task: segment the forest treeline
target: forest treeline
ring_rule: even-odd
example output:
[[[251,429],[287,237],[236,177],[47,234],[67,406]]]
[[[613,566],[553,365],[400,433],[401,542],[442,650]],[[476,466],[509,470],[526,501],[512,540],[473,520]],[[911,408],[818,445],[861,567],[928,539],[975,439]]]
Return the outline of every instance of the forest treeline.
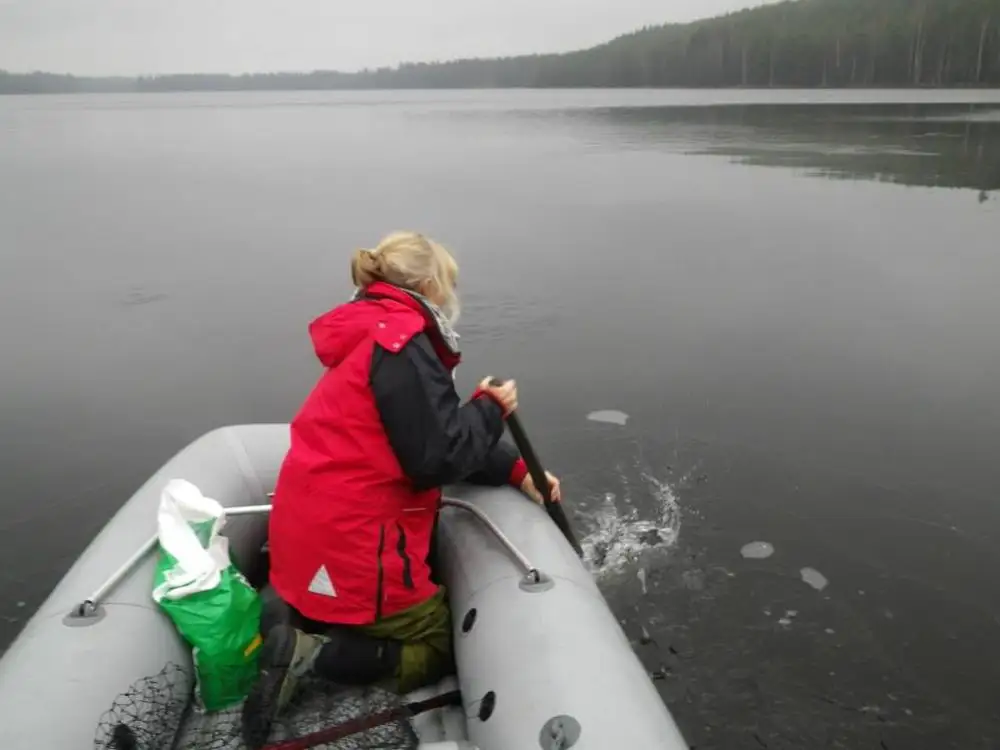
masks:
[[[354,73],[327,71],[240,75],[173,75],[132,78],[87,78],[39,73],[20,75],[0,72],[0,93],[23,93],[224,90],[586,87],[922,87],[1000,86],[1000,0],[790,0],[692,23],[648,27],[592,48],[569,53],[409,64]]]

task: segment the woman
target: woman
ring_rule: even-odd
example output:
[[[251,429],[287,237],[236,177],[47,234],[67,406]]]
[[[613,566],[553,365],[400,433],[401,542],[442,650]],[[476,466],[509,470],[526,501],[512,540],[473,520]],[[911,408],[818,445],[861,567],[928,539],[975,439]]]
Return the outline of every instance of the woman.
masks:
[[[243,715],[244,739],[251,748],[264,745],[274,718],[291,696],[296,678],[308,672],[341,684],[358,685],[392,680],[401,694],[434,682],[453,670],[450,615],[444,590],[433,581],[429,562],[442,485],[462,481],[498,486],[510,483],[539,503],[542,498],[516,451],[501,441],[505,418],[518,406],[515,382],[494,386],[486,377],[468,402],[461,405],[452,377],[461,357],[452,325],[457,318],[456,262],[442,246],[416,233],[397,233],[386,237],[374,251],[358,250],[352,261],[352,279],[358,290],[353,299],[313,321],[309,329],[318,358],[327,369],[291,424],[291,446],[278,475],[269,530],[272,593],[291,615],[287,621],[270,627],[261,622],[265,640],[260,657],[260,675],[246,702]],[[559,482],[549,474],[553,498],[559,499]]]

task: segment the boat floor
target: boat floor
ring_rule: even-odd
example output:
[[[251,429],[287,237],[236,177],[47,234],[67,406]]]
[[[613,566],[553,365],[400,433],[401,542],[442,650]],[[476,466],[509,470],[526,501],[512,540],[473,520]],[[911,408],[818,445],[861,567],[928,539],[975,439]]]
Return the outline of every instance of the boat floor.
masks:
[[[94,748],[158,750],[245,750],[240,735],[241,705],[211,713],[198,712],[191,702],[191,682],[187,671],[179,667],[169,667],[160,674],[142,681],[121,696],[102,720]],[[346,688],[315,679],[306,679],[301,682],[292,701],[273,726],[269,742],[274,743],[298,738],[399,707],[403,704],[424,700],[458,689],[457,679],[450,677],[436,685],[402,696],[381,688]],[[466,741],[467,731],[464,713],[459,705],[431,710],[408,719],[398,719],[316,747],[340,750],[415,750],[430,743]],[[123,741],[120,732],[123,725],[128,728],[129,741]]]

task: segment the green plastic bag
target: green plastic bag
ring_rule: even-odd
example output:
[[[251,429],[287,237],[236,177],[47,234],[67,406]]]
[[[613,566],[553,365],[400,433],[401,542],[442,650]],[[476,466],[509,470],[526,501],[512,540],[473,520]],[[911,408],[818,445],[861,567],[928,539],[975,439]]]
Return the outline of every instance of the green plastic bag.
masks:
[[[256,591],[230,561],[227,540],[220,532],[225,520],[223,507],[215,500],[203,496],[199,489],[185,480],[172,480],[163,491],[158,514],[159,555],[154,576],[153,598],[171,619],[184,639],[191,645],[195,669],[196,699],[201,710],[212,712],[231,707],[245,698],[257,676],[257,660],[261,639],[259,632],[261,601]]]

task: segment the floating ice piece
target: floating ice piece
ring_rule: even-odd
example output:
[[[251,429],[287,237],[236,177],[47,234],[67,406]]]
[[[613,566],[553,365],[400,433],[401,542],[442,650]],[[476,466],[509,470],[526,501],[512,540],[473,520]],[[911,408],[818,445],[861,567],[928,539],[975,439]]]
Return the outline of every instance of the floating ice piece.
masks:
[[[757,541],[745,544],[741,550],[742,557],[750,559],[765,559],[774,554],[774,548],[770,543]]]
[[[640,643],[643,645],[647,645],[653,641],[653,640],[646,627],[642,625]]]
[[[629,417],[625,412],[614,410],[600,410],[589,413],[587,419],[591,421],[625,426]]]
[[[803,581],[811,586],[818,591],[822,591],[828,584],[828,580],[818,571],[809,567],[801,569],[800,574]]]
[[[780,618],[778,621],[779,624],[786,627],[791,625],[793,619],[797,616],[798,612],[797,610],[787,610],[784,617]]]

